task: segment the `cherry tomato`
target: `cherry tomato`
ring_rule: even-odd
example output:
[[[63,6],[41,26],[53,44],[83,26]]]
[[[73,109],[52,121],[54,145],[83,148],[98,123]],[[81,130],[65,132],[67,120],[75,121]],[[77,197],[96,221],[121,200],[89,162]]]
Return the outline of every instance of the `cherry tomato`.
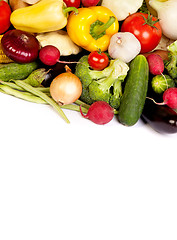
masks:
[[[95,70],[102,70],[107,67],[109,63],[109,59],[107,55],[104,52],[94,51],[90,53],[88,57],[88,62],[91,68],[93,68]]]
[[[7,31],[11,24],[10,21],[11,9],[8,3],[4,1],[0,1],[0,34],[5,33],[3,32]]]
[[[68,7],[72,7],[79,8],[81,3],[81,0],[64,0],[64,1],[67,6]]]
[[[126,18],[123,22],[121,29],[122,32],[130,32],[135,35],[140,42],[141,44],[141,53],[144,53],[152,51],[159,43],[162,35],[162,30],[158,21],[156,17],[150,16],[150,14],[140,13],[134,13]]]

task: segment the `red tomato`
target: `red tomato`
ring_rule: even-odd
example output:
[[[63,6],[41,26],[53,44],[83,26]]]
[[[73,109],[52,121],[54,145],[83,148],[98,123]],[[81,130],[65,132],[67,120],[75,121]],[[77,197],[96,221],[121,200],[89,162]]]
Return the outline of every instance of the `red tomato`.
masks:
[[[9,5],[4,1],[0,1],[0,34],[4,33],[9,28],[11,24],[10,21],[11,9]]]
[[[72,7],[79,8],[81,3],[81,0],[64,0],[64,1],[67,6],[68,7]]]
[[[134,13],[126,18],[123,22],[121,29],[122,32],[130,32],[135,35],[140,42],[141,44],[141,53],[145,53],[150,51],[152,50],[157,46],[160,41],[162,34],[162,30],[159,23],[156,18],[144,13]]]
[[[107,55],[103,52],[100,52],[94,51],[90,53],[88,57],[88,62],[91,68],[93,68],[95,70],[102,70],[107,67],[109,63],[109,59]]]

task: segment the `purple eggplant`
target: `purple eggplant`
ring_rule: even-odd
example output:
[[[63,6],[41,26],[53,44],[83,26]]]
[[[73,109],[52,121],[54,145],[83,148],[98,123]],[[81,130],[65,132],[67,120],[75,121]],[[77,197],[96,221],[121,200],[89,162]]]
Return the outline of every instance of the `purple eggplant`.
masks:
[[[79,53],[75,55],[74,54],[67,56],[62,56],[60,57],[60,61],[69,62],[67,63],[68,64],[59,62],[52,66],[48,66],[44,65],[39,59],[40,65],[40,66],[45,68],[49,70],[47,76],[46,74],[46,78],[42,83],[42,85],[45,87],[49,87],[51,83],[52,80],[58,75],[64,72],[65,72],[65,67],[67,64],[73,73],[75,72],[75,70],[76,64],[82,56],[88,54],[85,50],[84,50]],[[68,63],[70,62],[76,62],[74,63]]]
[[[155,104],[152,100],[148,99],[146,99],[142,115],[141,114],[141,119],[147,123],[156,131],[160,133],[169,134],[177,133],[177,113],[166,105],[159,105]]]

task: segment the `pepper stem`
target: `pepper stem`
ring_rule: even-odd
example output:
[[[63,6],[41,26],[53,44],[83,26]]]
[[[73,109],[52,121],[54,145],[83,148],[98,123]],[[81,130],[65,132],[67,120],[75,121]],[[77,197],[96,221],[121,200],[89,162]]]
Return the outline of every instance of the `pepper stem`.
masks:
[[[100,21],[99,20],[95,22],[91,25],[90,32],[90,33],[95,40],[96,38],[96,40],[104,35],[105,35],[105,31],[115,22],[115,18],[114,16],[110,16],[109,20],[105,23],[103,23]]]
[[[67,7],[63,6],[63,12],[66,16],[69,12],[74,11],[76,15],[77,13],[78,15],[78,9],[74,7]]]
[[[115,21],[115,17],[113,16],[111,16],[107,22],[100,26],[95,29],[95,34],[99,35],[100,34],[107,30]]]

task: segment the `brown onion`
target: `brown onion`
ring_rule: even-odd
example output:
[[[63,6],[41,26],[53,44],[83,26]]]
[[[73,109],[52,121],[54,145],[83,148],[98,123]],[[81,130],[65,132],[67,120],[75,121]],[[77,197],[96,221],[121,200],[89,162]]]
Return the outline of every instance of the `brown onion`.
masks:
[[[9,58],[16,62],[23,63],[27,63],[35,61],[37,59],[40,46],[39,42],[36,37],[32,34],[21,30],[13,29],[14,30],[10,30],[4,34],[1,40],[1,44],[4,52]]]
[[[80,96],[82,92],[82,85],[80,80],[76,75],[72,73],[69,67],[67,67],[66,70],[66,72],[60,74],[56,77],[53,80],[50,85],[50,93],[52,97],[59,105],[63,105],[70,104],[76,101]]]

